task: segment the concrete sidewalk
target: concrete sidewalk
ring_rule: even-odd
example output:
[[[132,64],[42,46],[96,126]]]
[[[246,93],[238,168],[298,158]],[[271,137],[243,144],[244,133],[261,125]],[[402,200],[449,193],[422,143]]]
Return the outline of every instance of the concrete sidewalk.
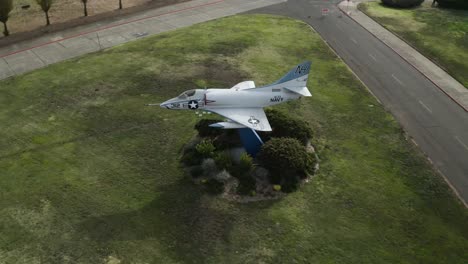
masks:
[[[210,20],[243,12],[261,7],[283,2],[286,0],[195,0],[157,9],[153,9],[117,18],[93,23],[58,32],[47,34],[35,39],[24,41],[0,48],[0,79],[28,72],[47,65],[120,44],[144,37]]]
[[[468,113],[468,89],[465,87],[437,65],[420,53],[407,43],[389,31],[362,12],[357,9],[357,5],[362,2],[367,2],[370,0],[356,0],[353,2],[343,1],[337,5],[342,11],[393,50],[425,76]]]

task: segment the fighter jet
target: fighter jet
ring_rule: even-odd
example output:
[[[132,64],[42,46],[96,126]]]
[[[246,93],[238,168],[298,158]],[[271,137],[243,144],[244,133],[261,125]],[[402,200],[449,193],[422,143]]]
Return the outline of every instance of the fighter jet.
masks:
[[[174,110],[198,110],[211,112],[222,116],[228,119],[224,122],[220,122],[210,125],[213,127],[228,129],[249,128],[259,131],[271,131],[272,129],[264,112],[263,107],[274,105],[297,99],[303,96],[312,96],[306,85],[311,64],[311,62],[307,61],[295,67],[283,77],[277,81],[269,85],[261,87],[255,87],[254,81],[245,81],[237,84],[229,89],[221,89],[217,88],[205,89],[194,89],[186,91],[176,97],[159,104],[163,108]]]

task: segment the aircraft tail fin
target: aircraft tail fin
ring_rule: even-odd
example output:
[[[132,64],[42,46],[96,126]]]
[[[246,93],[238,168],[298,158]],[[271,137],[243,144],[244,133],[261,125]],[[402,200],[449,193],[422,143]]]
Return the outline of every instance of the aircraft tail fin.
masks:
[[[289,84],[291,81],[291,85],[293,85],[297,87],[305,87],[307,82],[309,71],[310,71],[311,63],[310,61],[306,61],[294,67],[293,69],[280,79],[271,85],[273,85],[287,83]]]
[[[307,87],[308,76],[310,71],[311,63],[309,60],[300,64],[295,67],[283,77],[268,87],[274,86],[278,86],[292,92],[299,94],[303,96],[313,96],[310,92]]]

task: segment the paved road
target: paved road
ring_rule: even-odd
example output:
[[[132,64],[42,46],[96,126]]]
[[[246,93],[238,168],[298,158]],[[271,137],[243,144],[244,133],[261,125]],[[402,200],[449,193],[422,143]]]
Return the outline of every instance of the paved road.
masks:
[[[445,93],[453,100],[468,112],[468,89],[433,62],[420,53],[406,42],[388,30],[356,8],[360,2],[376,1],[374,0],[355,0],[352,2],[342,1],[338,6],[341,10],[349,14],[352,19],[397,53],[424,75],[428,78],[440,89]],[[432,0],[426,0],[427,4],[431,4]]]
[[[421,149],[428,156],[435,166],[454,188],[466,205],[468,198],[468,114],[430,81],[388,47],[347,16],[342,14],[336,6],[337,2],[318,0],[290,0],[286,2],[250,11],[247,13],[267,13],[284,15],[303,20],[312,26],[360,78],[383,104],[396,118]],[[325,17],[321,15],[322,8],[328,8],[331,12]]]

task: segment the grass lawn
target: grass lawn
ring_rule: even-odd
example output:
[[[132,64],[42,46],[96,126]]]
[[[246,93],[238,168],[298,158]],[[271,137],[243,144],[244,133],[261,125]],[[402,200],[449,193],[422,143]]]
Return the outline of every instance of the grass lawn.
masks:
[[[434,174],[422,155],[407,142],[398,124],[375,100],[313,31],[305,23],[281,17],[262,15],[242,15],[216,20],[137,41],[54,65],[0,82],[0,263],[190,263],[465,263],[468,258],[468,213],[454,197],[440,177]],[[309,59],[313,64],[308,85],[314,96],[280,105],[278,108],[309,121],[314,129],[314,142],[321,158],[320,171],[311,182],[281,200],[241,204],[203,193],[184,173],[179,162],[182,147],[196,133],[193,127],[197,119],[192,112],[167,110],[156,107],[144,107],[146,103],[160,102],[190,88],[201,87],[229,87],[242,80],[253,79],[259,86],[273,82],[295,65]]]
[[[359,4],[359,9],[364,12],[386,28],[399,36],[420,51],[420,52],[434,61],[443,68],[463,85],[468,88],[468,10],[461,10],[432,8],[429,2],[425,2],[419,7],[411,9],[399,9],[387,7],[378,2],[369,2]]]

